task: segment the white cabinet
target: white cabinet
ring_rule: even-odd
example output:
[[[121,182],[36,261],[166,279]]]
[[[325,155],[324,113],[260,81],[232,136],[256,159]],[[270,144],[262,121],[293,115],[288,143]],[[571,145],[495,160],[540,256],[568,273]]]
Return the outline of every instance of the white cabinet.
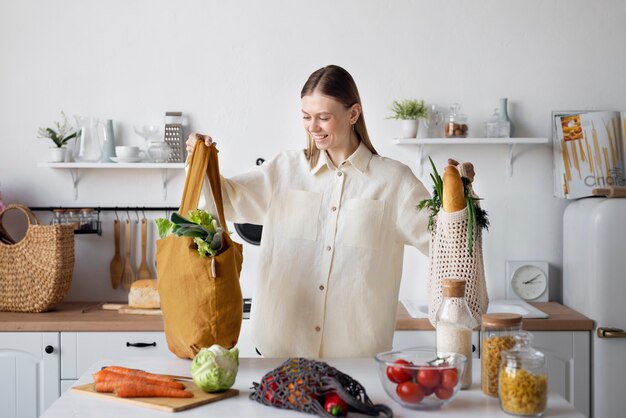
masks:
[[[549,390],[560,394],[580,412],[586,416],[590,416],[590,333],[586,331],[567,332],[563,331],[533,331],[534,338],[532,342],[532,346],[546,355]]]
[[[0,415],[4,418],[24,418],[37,417],[60,396],[60,378],[59,374],[60,354],[59,333],[53,332],[42,333],[36,332],[18,332],[14,333],[2,332],[0,336],[0,397]]]
[[[164,332],[61,332],[61,377],[66,387],[72,381],[77,379],[92,365],[97,361],[105,359],[114,361],[118,359],[126,359],[136,357],[160,357],[165,358],[170,357],[175,358],[168,348]]]

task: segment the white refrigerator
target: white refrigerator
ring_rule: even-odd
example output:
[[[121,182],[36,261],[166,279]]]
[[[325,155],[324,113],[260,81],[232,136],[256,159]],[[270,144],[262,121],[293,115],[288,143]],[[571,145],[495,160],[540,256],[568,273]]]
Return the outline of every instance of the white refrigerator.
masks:
[[[619,418],[626,417],[626,199],[614,198],[588,198],[571,202],[565,209],[563,227],[563,303],[594,321],[594,329],[591,336],[591,418]]]

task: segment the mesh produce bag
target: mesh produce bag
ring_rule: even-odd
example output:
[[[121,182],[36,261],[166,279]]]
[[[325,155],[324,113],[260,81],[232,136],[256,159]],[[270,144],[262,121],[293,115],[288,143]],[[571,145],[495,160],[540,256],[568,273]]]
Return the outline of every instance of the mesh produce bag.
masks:
[[[333,417],[323,408],[323,397],[331,393],[337,393],[342,400],[348,405],[349,411],[354,411],[371,416],[393,417],[393,413],[390,408],[382,404],[374,404],[367,395],[364,387],[356,380],[323,362],[300,358],[290,358],[278,367],[265,374],[260,383],[254,382],[250,398],[265,405],[317,415],[323,417]]]
[[[438,213],[435,225],[431,232],[429,278],[428,282],[429,304],[429,319],[432,325],[435,326],[435,317],[443,298],[442,293],[442,280],[452,278],[466,280],[465,298],[472,314],[476,321],[480,324],[481,315],[486,313],[489,302],[487,292],[484,271],[482,245],[482,228],[474,228],[473,235],[473,249],[471,255],[468,249],[468,207],[459,211],[448,213],[442,210]]]

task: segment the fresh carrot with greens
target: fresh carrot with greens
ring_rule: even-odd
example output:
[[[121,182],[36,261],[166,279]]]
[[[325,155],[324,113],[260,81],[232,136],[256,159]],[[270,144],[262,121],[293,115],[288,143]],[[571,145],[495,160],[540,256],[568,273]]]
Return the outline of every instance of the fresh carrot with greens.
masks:
[[[183,383],[175,381],[163,381],[150,379],[134,376],[121,374],[104,369],[97,372],[92,375],[96,383],[108,381],[112,382],[125,380],[134,382],[141,383],[156,385],[178,389],[184,389],[185,387]]]
[[[107,366],[102,370],[108,370],[113,372],[131,376],[141,377],[153,380],[165,381],[166,382],[172,382],[176,380],[171,377],[159,374],[152,373],[141,370],[128,368],[120,366]]]
[[[193,397],[192,393],[185,390],[177,389],[160,385],[156,385],[141,383],[120,383],[122,384],[116,385],[114,393],[119,397],[162,397],[185,398]]]

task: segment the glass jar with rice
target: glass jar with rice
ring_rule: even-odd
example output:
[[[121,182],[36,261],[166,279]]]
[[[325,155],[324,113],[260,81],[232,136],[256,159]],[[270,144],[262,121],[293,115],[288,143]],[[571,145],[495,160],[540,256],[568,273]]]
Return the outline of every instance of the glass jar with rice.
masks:
[[[522,318],[519,314],[499,313],[483,315],[481,319],[481,387],[484,394],[494,397],[498,397],[498,377],[500,366],[501,356],[501,352],[513,348],[515,344],[514,335],[521,331],[522,322]]]
[[[507,413],[520,416],[541,416],[546,408],[548,389],[548,380],[546,370],[545,355],[531,347],[532,334],[522,331],[514,336],[515,345],[512,349],[503,351],[501,355],[501,364],[499,374],[499,388],[498,392],[501,409]]]

